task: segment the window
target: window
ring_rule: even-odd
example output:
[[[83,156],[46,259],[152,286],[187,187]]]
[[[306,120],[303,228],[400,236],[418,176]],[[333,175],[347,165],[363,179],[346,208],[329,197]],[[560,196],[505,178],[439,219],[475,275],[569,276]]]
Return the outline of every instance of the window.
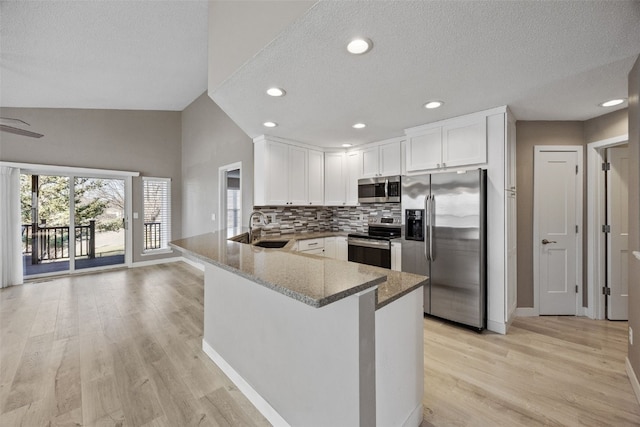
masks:
[[[144,238],[144,253],[155,251],[169,249],[168,243],[171,239],[171,180],[166,178],[155,178],[143,177],[143,195],[144,201],[143,212],[144,230],[143,234]]]
[[[226,171],[227,189],[227,201],[226,205],[227,209],[227,228],[236,228],[240,226],[241,204],[240,175],[240,170],[237,169]]]

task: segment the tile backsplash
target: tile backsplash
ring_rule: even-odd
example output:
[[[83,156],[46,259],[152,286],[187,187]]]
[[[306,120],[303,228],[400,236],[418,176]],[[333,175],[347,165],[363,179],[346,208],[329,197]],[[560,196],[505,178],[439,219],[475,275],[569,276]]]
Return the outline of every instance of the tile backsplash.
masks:
[[[368,228],[368,216],[373,215],[401,215],[400,203],[373,203],[356,206],[333,207],[329,206],[307,206],[287,207],[283,206],[273,207],[254,207],[254,209],[265,213],[270,222],[263,230],[264,235],[277,235],[294,233],[317,232],[321,231],[366,232]],[[275,215],[275,221],[271,220]]]

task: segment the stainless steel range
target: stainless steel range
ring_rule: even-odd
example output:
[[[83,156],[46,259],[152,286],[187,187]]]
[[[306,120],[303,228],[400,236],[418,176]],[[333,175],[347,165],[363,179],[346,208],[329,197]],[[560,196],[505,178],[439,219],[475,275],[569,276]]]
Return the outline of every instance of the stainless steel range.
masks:
[[[348,235],[348,260],[354,262],[387,268],[391,268],[391,241],[401,237],[401,216],[370,216],[368,222],[368,233],[353,233]]]

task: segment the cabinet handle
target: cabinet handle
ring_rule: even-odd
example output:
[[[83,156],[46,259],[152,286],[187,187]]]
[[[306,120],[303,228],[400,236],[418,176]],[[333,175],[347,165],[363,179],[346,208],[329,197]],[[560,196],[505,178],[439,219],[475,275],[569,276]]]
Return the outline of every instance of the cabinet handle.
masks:
[[[308,243],[308,246],[313,246],[319,244],[316,242],[314,243]]]

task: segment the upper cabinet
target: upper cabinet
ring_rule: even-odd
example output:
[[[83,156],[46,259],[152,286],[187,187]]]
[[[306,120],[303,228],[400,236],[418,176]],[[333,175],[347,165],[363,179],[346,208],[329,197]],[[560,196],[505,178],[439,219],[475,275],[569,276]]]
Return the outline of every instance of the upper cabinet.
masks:
[[[366,148],[362,150],[362,172],[361,177],[364,178],[383,176],[397,175],[401,174],[401,147],[400,140],[383,143]]]
[[[487,163],[487,117],[483,114],[477,114],[448,120],[441,122],[405,130],[407,134],[406,151],[406,166],[407,172],[433,170],[483,164]]]
[[[254,142],[254,205],[261,206],[302,205],[323,205],[324,183],[324,157],[322,152],[270,139],[266,137],[258,137]]]
[[[362,163],[363,153],[360,151],[351,151],[349,152],[329,152],[325,153],[325,205],[332,206],[354,206],[358,204],[358,193],[357,182],[362,174]]]

